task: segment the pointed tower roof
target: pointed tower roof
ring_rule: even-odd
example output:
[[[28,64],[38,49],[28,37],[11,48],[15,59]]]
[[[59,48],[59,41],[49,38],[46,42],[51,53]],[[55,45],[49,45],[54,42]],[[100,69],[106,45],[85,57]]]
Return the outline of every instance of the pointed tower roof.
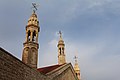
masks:
[[[63,32],[59,31],[60,37],[58,43],[58,45],[65,45],[63,40],[62,37],[62,33]]]
[[[76,74],[79,80],[80,80],[80,70],[77,59],[77,56],[75,56],[74,60],[75,58],[75,62],[74,69]]]
[[[27,26],[32,26],[30,25],[39,26],[39,22],[37,16],[37,15],[34,10],[33,12],[29,19],[28,18],[28,22]]]
[[[80,71],[79,64],[78,66],[77,56],[75,56],[75,61],[74,70],[76,71]]]

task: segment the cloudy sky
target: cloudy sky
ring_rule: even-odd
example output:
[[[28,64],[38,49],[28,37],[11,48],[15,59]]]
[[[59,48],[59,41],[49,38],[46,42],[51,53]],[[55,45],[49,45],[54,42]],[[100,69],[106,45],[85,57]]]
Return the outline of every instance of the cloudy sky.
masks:
[[[60,29],[63,33],[63,38],[65,42],[67,63],[68,62],[72,62],[73,65],[74,63],[74,59],[72,58],[76,55],[78,56],[78,60],[81,71],[81,76],[82,80],[120,80],[120,0],[0,0],[0,46],[21,60],[23,45],[23,43],[25,39],[25,27],[30,16],[32,12],[31,6],[32,7],[31,3],[34,2],[40,4],[37,13],[40,23],[41,32],[39,34],[39,42],[40,46],[39,51],[39,63],[38,67],[48,66],[49,65],[58,63],[57,62],[57,44],[59,37],[57,33]]]

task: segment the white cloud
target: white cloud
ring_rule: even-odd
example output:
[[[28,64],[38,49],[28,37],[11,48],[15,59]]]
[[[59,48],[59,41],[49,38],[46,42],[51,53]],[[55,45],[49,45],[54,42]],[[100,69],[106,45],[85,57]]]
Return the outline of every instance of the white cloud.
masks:
[[[119,44],[119,42],[116,43],[110,47],[108,46],[111,45],[111,41],[107,41],[102,39],[103,38],[105,39],[105,35],[104,37],[101,37],[99,41],[99,38],[97,41],[93,42],[86,42],[88,43],[82,42],[70,42],[69,40],[65,39],[66,40],[62,39],[65,41],[65,49],[67,62],[72,62],[72,64],[74,64],[74,60],[73,58],[76,54],[77,52],[79,65],[81,69],[81,75],[82,79],[89,79],[89,78],[94,80],[98,80],[103,79],[103,80],[107,79],[107,80],[111,78],[112,80],[113,78],[117,80],[118,78],[119,80],[119,72],[120,68],[118,67],[120,67],[119,63],[120,59],[119,60],[120,55],[110,55],[108,54],[113,54],[113,53],[117,47],[120,47],[116,44]],[[43,61],[42,65],[45,66],[53,64],[57,64],[57,59],[58,59],[57,55],[58,55],[57,49],[57,45],[58,41],[56,38],[56,34],[55,32],[55,36],[48,44],[48,45],[47,49],[43,50],[44,51],[45,51],[44,55],[41,57],[43,57]],[[113,48],[112,50],[114,51],[108,50],[112,48]],[[107,54],[107,55],[105,54],[106,52]],[[117,74],[112,74],[115,73]]]
[[[56,19],[60,18],[58,19],[62,21],[61,22],[65,23],[70,21],[76,18],[78,18],[78,16],[82,16],[82,15],[91,13],[92,14],[102,14],[100,15],[105,14],[107,13],[105,12],[109,10],[106,9],[110,9],[111,11],[111,13],[115,13],[117,11],[118,13],[118,10],[120,7],[118,3],[120,2],[116,0],[86,0],[82,1],[84,0],[78,1],[80,0],[76,0],[74,1],[70,1],[69,4],[65,3],[67,4],[64,9],[60,8],[62,9],[59,15],[61,15]]]
[[[80,40],[80,38],[76,38],[78,39],[77,41],[79,42],[70,42],[70,40],[66,39],[65,41],[66,47],[65,52],[66,50],[66,57],[68,62],[72,62],[73,64],[74,60],[73,58],[78,52],[77,56],[78,54],[79,65],[81,69],[81,75],[83,80],[84,78],[90,80],[90,79],[95,80],[109,80],[111,79],[116,80],[120,79],[119,75],[120,69],[119,61],[120,62],[119,56],[120,58],[119,51],[119,45],[120,43],[116,41],[120,39],[115,37],[117,34],[119,38],[119,32],[117,33],[115,33],[117,29],[116,30],[114,25],[117,20],[116,21],[112,21],[111,19],[111,24],[109,21],[108,23],[114,28],[111,28],[108,26],[104,25],[103,31],[100,31],[100,29],[98,29],[98,32],[93,30],[97,30],[95,29],[87,30],[95,33],[101,32],[98,34],[103,34],[98,36],[97,36],[93,34],[93,36],[91,35],[94,39],[92,39],[88,37],[89,40],[82,42],[78,41]],[[118,0],[74,0],[64,1],[66,0],[60,1],[64,3],[64,6],[62,3],[60,4],[59,3],[59,1],[51,0],[53,1],[49,1],[46,6],[46,4],[42,4],[40,5],[44,5],[40,8],[45,10],[38,10],[40,11],[41,14],[43,11],[43,15],[40,14],[40,20],[42,16],[46,16],[42,18],[49,18],[50,21],[54,23],[52,26],[49,24],[45,19],[45,23],[41,23],[43,26],[41,27],[47,28],[48,33],[50,31],[46,25],[44,27],[44,24],[48,24],[53,32],[52,27],[54,25],[58,24],[54,21],[57,20],[60,25],[64,25],[64,23],[66,23],[74,19],[75,18],[79,19],[83,14],[87,13],[87,16],[90,16],[91,16],[92,13],[97,15],[96,11],[97,12],[100,14],[104,13],[104,11],[108,12],[109,13],[114,13],[119,14],[119,10],[120,6],[119,3],[120,1]],[[55,64],[57,64],[57,59],[58,51],[57,53],[58,32],[56,32],[54,38],[50,41],[48,43],[44,41],[45,39],[48,40],[48,38],[46,37],[44,37],[43,42],[43,44],[40,43],[40,46],[45,46],[41,49],[40,47],[39,56],[39,66],[45,66]],[[14,54],[19,56],[21,60],[22,48],[23,39],[22,40],[22,41],[17,41],[15,45],[14,46],[15,40],[21,40],[19,35],[12,35],[10,36],[14,38],[13,39],[9,38],[6,39],[5,34],[3,36],[2,33],[10,27],[11,34],[14,34],[14,30],[15,29],[15,34],[18,34],[15,27],[17,27],[14,25],[9,26],[11,25],[6,24],[7,27],[3,30],[3,28],[1,29],[1,35],[0,35],[2,39],[0,44],[5,46],[5,49],[7,49],[11,52],[15,53],[17,54]],[[28,1],[27,6],[24,4],[20,3],[19,6],[24,5],[30,9],[31,3],[32,0],[30,1]],[[6,15],[4,14],[2,14],[4,18],[5,18],[11,22],[11,18],[6,17]],[[20,27],[23,26],[25,26],[27,24],[23,25],[17,25],[22,29],[20,32],[24,33],[22,31],[24,27]],[[82,28],[76,27],[74,28],[79,29],[80,29],[84,31]],[[17,6],[13,8],[16,10],[18,9],[18,6]],[[80,32],[76,30],[75,30],[78,35]],[[87,22],[81,22],[81,24],[84,23],[90,23],[86,21]],[[49,8],[48,4],[51,5],[53,6]],[[20,11],[20,12],[24,12],[22,8]],[[52,17],[48,17],[52,14],[54,15]],[[58,21],[62,21],[64,22],[63,24]],[[18,22],[19,24],[20,20],[18,17]],[[20,17],[25,17],[20,14]],[[15,39],[15,36],[18,36],[17,39]],[[98,24],[97,24],[95,21],[95,25],[100,25]],[[59,28],[61,28],[61,26],[56,26]],[[110,28],[106,30],[105,27]],[[12,16],[16,19],[15,15]],[[86,26],[86,28],[90,27],[91,26]],[[49,12],[45,12],[46,9]],[[68,30],[70,30],[72,31],[69,27]],[[17,0],[17,5],[19,3]],[[30,12],[26,10],[24,10],[27,12]],[[28,15],[27,13],[23,15]],[[15,26],[13,30],[13,27],[11,26]],[[23,37],[24,39],[25,35],[21,37]],[[75,38],[71,36],[71,38],[73,38],[74,39]],[[2,0],[0,3],[1,4],[2,4]],[[110,12],[107,10],[110,9]],[[93,12],[90,14],[89,13],[89,12]],[[59,15],[57,18],[56,15]],[[94,17],[99,17],[97,16],[93,16]],[[77,26],[77,24],[72,24],[75,25]],[[60,5],[61,6],[55,6],[58,5]],[[110,17],[112,16],[106,15]],[[15,46],[19,46],[19,48],[17,47]],[[16,4],[13,5],[14,7]],[[84,33],[87,35],[89,34]],[[91,42],[89,41],[94,40]],[[108,6],[107,7],[107,8],[104,7]],[[102,17],[105,18],[105,16]],[[109,29],[111,29],[111,31],[109,30]],[[115,28],[115,31],[112,31],[114,30]],[[14,0],[15,2],[16,3],[16,1]],[[86,17],[86,16],[82,16],[85,17]],[[77,21],[75,22],[78,23]],[[3,26],[2,24],[1,27]],[[24,34],[19,34],[22,35]],[[46,35],[49,36],[51,35]],[[28,5],[29,3],[29,7]]]
[[[120,67],[119,63],[120,59],[119,60],[120,55],[110,55],[102,57],[97,56],[103,54],[99,52],[108,52],[107,50],[105,51],[106,46],[107,48],[106,43],[100,42],[95,43],[91,44],[82,43],[78,42],[80,43],[71,42],[67,42],[66,46],[66,50],[67,60],[73,63],[74,62],[73,57],[75,55],[75,51],[78,50],[79,53],[78,54],[79,60],[78,58],[79,65],[81,69],[81,74],[82,78],[86,78],[84,79],[90,78],[94,80],[98,80],[103,79],[103,80],[107,79],[107,80],[111,78],[111,79],[115,78],[113,79],[119,79],[119,75],[118,75],[120,71],[120,70],[119,66]],[[117,74],[114,74],[115,73]]]
[[[48,43],[50,45],[48,46],[55,47],[57,44],[59,42],[55,39],[54,39]]]

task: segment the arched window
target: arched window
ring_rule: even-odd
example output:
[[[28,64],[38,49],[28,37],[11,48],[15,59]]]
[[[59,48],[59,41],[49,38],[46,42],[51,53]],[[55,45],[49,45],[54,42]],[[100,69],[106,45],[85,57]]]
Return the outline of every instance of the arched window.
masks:
[[[39,24],[39,21],[36,22]]]
[[[34,30],[32,38],[32,42],[33,40],[35,43],[36,39],[36,31]]]
[[[60,54],[61,56],[61,48],[59,48]]]
[[[76,74],[77,76],[77,73]]]
[[[62,48],[62,52],[64,55],[64,48]]]
[[[31,33],[29,29],[28,34],[28,41],[30,41],[30,37]]]

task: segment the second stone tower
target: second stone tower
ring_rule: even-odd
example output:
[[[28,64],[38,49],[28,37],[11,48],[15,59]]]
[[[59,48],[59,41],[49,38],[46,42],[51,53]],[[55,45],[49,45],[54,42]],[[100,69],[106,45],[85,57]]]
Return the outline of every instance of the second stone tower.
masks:
[[[59,65],[64,64],[66,63],[65,54],[65,46],[64,42],[62,38],[62,34],[60,30],[59,32],[60,36],[60,39],[59,39],[57,47],[58,47],[58,63]]]

